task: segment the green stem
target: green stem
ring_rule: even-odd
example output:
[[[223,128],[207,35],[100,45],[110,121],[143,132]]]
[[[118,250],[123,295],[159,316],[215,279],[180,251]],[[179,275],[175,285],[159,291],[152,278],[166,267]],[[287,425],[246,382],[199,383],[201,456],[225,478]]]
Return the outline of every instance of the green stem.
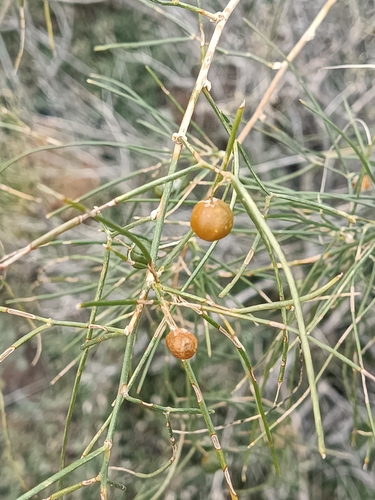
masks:
[[[147,403],[142,400],[132,397],[129,395],[125,395],[124,399],[135,404],[143,406],[148,409],[165,413],[178,413],[185,414],[200,415],[201,413],[200,409],[194,408],[175,408],[162,406],[154,403]],[[209,413],[214,413],[214,410],[209,410],[208,409]]]
[[[91,460],[107,450],[109,446],[105,445],[96,450],[85,457],[77,460],[75,462],[56,473],[30,490],[26,493],[17,498],[16,500],[27,500],[31,498],[46,488],[80,467]]]
[[[174,38],[168,38],[160,40],[154,40],[138,42],[114,43],[103,45],[98,45],[94,46],[94,51],[105,51],[111,49],[115,49],[119,48],[126,49],[135,49],[143,47],[151,47],[160,45],[173,44],[180,42],[184,42],[191,41],[193,37],[178,37]]]
[[[3,433],[3,438],[5,442],[4,450],[4,454],[7,458],[10,466],[12,469],[15,476],[19,482],[23,490],[27,490],[27,487],[18,469],[17,465],[14,460],[12,454],[11,443],[8,431],[4,400],[3,393],[1,388],[2,382],[0,378],[0,411],[1,425]]]
[[[110,457],[110,448],[112,445],[118,417],[120,409],[126,395],[128,395],[128,383],[134,344],[138,326],[144,305],[139,303],[126,330],[127,336],[127,340],[123,360],[118,390],[107,433],[106,441],[110,446],[104,456],[101,469],[101,493],[103,500],[107,500],[108,469]],[[149,288],[145,288],[140,295],[140,299],[146,299]]]
[[[273,248],[283,268],[290,290],[294,303],[296,320],[298,325],[302,348],[305,360],[307,376],[311,392],[311,397],[318,441],[318,449],[324,459],[326,455],[323,429],[318,396],[315,380],[314,369],[303,316],[300,300],[294,278],[283,252],[278,242],[264,220],[262,215],[251,197],[241,182],[231,175],[231,182],[248,214],[253,221],[265,242],[268,240]]]
[[[208,430],[221,467],[230,493],[231,500],[238,500],[238,497],[233,487],[226,460],[222,449],[215,429],[201,391],[196,378],[189,361],[185,360],[182,362],[192,387],[196,395],[198,404],[200,408]]]
[[[231,132],[230,123],[226,116],[220,111],[208,90],[205,87],[202,91],[209,103],[227,132],[229,136]],[[269,196],[271,194],[262,182],[255,172],[246,153],[241,144],[238,144],[238,148],[241,154],[241,155],[254,179],[263,193]]]
[[[1,362],[8,356],[12,353],[19,347],[38,334],[43,331],[50,328],[53,325],[49,324],[45,324],[33,330],[24,336],[22,337],[11,346],[4,351],[0,356],[0,362]]]
[[[80,361],[77,371],[68,410],[64,429],[62,447],[60,458],[60,469],[63,469],[65,465],[65,457],[69,431],[72,418],[77,397],[80,382],[89,351],[85,350],[82,355]],[[95,300],[100,300],[104,287],[108,269],[110,256],[110,253],[107,249],[104,254],[104,258],[95,296]],[[90,313],[89,323],[91,324],[95,322],[97,311],[97,307],[93,307]],[[89,328],[86,335],[86,342],[90,341],[93,333],[93,329]],[[60,482],[60,489],[62,485]]]
[[[243,101],[239,107],[236,113],[233,125],[230,126],[230,133],[225,153],[220,170],[222,171],[226,171],[230,158],[232,154],[234,144],[239,126],[241,122],[242,116],[244,111],[245,101]],[[212,195],[214,195],[217,189],[218,183],[224,178],[219,174],[217,174],[212,189]]]
[[[248,356],[244,347],[236,335],[232,335],[208,315],[201,313],[200,316],[206,321],[227,337],[231,341],[235,347],[246,368],[246,375],[250,376],[254,390],[256,403],[259,415],[260,415],[264,426],[273,461],[277,474],[281,476],[280,470],[275,451],[272,436],[270,432],[268,423],[266,418],[266,414],[263,407],[262,399],[258,384],[254,374],[253,368],[251,364]]]

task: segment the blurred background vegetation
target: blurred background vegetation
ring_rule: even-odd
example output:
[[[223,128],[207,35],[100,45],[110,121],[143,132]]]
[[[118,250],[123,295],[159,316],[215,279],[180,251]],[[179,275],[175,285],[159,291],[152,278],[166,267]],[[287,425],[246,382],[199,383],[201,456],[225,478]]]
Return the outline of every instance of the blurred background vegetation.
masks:
[[[45,218],[62,205],[60,194],[72,199],[110,183],[87,200],[87,207],[96,206],[167,173],[172,144],[170,132],[177,131],[182,115],[146,68],[150,68],[184,109],[201,66],[198,15],[179,8],[159,6],[147,0],[59,0],[49,2],[54,48],[46,26],[45,1],[25,2],[25,46],[17,73],[14,68],[20,46],[20,11],[16,0],[2,0],[0,7],[0,165],[36,147],[44,150],[18,160],[0,173],[0,253],[9,254],[76,214],[72,208]],[[272,201],[268,221],[289,259],[302,261],[293,269],[303,296],[341,272],[354,272],[359,311],[366,311],[358,329],[366,369],[374,366],[374,315],[368,307],[374,298],[374,185],[356,189],[356,176],[362,171],[358,156],[334,128],[299,102],[316,99],[322,114],[348,135],[375,170],[371,150],[375,129],[375,2],[368,0],[339,0],[295,62],[295,72],[288,70],[266,108],[265,112],[243,144],[258,176],[270,190],[303,197],[364,218],[357,226],[281,200]],[[328,451],[324,462],[318,453],[311,404],[307,397],[273,433],[282,476],[275,475],[267,443],[262,439],[248,452],[246,446],[261,432],[257,422],[225,427],[220,436],[240,498],[292,500],[372,499],[375,495],[373,438],[360,376],[340,360],[333,358],[318,384]],[[42,334],[44,347],[36,364],[37,341],[35,337],[0,364],[3,396],[14,465],[10,463],[4,426],[0,438],[2,453],[0,498],[15,499],[23,492],[16,470],[30,488],[58,470],[65,419],[85,331],[56,327]],[[232,120],[244,97],[246,101],[244,124],[251,116],[275,74],[275,67],[299,40],[324,3],[299,0],[242,0],[225,28],[209,74],[216,105]],[[93,299],[102,262],[105,233],[91,220],[55,240],[79,240],[81,244],[52,244],[31,253],[2,272],[0,303],[46,317],[87,323],[89,310],[75,308],[78,303]],[[209,406],[215,408],[214,425],[221,425],[256,414],[255,400],[247,385],[240,382],[244,372],[231,348],[215,330],[202,325],[199,316],[186,309],[175,314],[199,337],[200,349],[193,365]],[[186,434],[172,479],[167,471],[148,480],[113,470],[110,477],[126,486],[126,491],[110,490],[110,499],[226,499],[226,492],[206,434]],[[67,447],[67,463],[75,461],[108,416],[116,392],[124,342],[120,337],[91,350],[79,389]],[[128,402],[123,405],[110,464],[146,473],[156,470],[171,456],[164,416]],[[232,236],[220,242],[190,291],[215,298],[237,272],[257,232],[239,207]],[[273,407],[282,345],[273,346],[276,329],[228,318],[250,354],[267,408]],[[163,344],[158,348],[140,391],[143,400],[171,406],[196,406],[182,368],[167,355]],[[254,305],[269,299],[278,300],[275,280],[262,244],[244,276],[222,302],[226,307]],[[332,347],[353,323],[348,283],[313,331],[317,338]],[[210,139],[209,147],[203,137],[193,145],[214,162],[226,146],[227,134],[207,101],[201,95],[193,119]],[[308,386],[297,346],[290,351],[281,397],[290,399],[269,415],[272,422],[295,403]],[[112,258],[106,292],[112,298],[136,297],[142,280],[129,265]],[[162,256],[186,232],[192,204],[206,194],[207,186],[203,182],[164,227]],[[149,215],[157,206],[161,192],[156,189],[111,210],[111,220],[123,225]],[[170,286],[181,287],[209,247],[194,239],[181,259],[174,262],[167,275]],[[0,314],[0,353],[33,328],[24,318]],[[142,320],[134,352],[134,367],[161,319],[160,310],[151,306]],[[131,306],[100,308],[97,320],[123,328]],[[70,475],[67,485],[97,475],[100,464],[99,457]],[[205,427],[200,416],[172,420],[172,428],[192,431]],[[358,343],[350,333],[339,352],[358,364]],[[248,186],[261,208],[265,202],[243,164],[240,173],[248,177]],[[313,323],[321,312],[319,301],[305,307],[306,323]],[[312,350],[317,374],[328,353],[316,346]],[[212,12],[221,11],[225,1],[202,0],[202,7]],[[191,179],[174,183],[174,206]],[[100,493],[89,488],[72,493],[71,498],[90,498]],[[121,81],[123,96],[107,89],[120,87],[90,74]],[[94,47],[116,43],[134,44],[123,48],[96,51]],[[357,248],[369,252],[361,267],[355,268]],[[151,239],[152,223],[134,231]],[[375,390],[372,380],[368,385],[369,404],[374,405]],[[206,41],[212,33],[214,25],[204,19]],[[278,311],[263,317],[280,322]],[[145,42],[175,39],[157,46]],[[45,498],[57,489],[50,488],[37,498]],[[184,167],[192,161],[186,154],[180,162]],[[211,336],[212,356],[204,338]],[[46,149],[72,143],[78,145],[66,148]],[[154,165],[152,172],[138,173]]]

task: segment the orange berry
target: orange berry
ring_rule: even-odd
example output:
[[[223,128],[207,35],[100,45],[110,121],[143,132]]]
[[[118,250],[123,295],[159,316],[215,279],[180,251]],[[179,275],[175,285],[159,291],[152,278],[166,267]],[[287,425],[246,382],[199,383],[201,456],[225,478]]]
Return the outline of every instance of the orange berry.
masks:
[[[368,190],[371,186],[371,180],[369,175],[367,174],[365,174],[362,180],[361,188],[361,192]],[[353,188],[355,188],[358,182],[359,178],[359,176],[357,175],[355,175],[352,180],[352,184]]]
[[[192,358],[196,352],[198,344],[197,339],[192,333],[187,330],[183,328],[177,328],[177,329],[170,331],[166,337],[166,344],[173,356],[179,359],[184,360]]]
[[[361,190],[362,191],[368,190],[371,186],[371,180],[369,175],[367,174],[366,173],[362,181]]]
[[[198,237],[206,241],[215,241],[223,238],[229,234],[233,226],[233,212],[227,204],[221,200],[216,198],[211,198],[204,200],[202,200],[196,204],[192,212],[190,223],[192,229]]]

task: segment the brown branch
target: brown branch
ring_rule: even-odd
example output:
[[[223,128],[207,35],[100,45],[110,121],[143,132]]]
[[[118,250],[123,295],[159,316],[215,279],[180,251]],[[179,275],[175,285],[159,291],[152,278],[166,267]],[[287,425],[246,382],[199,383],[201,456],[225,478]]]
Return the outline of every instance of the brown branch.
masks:
[[[257,121],[263,113],[263,110],[271,97],[277,85],[287,70],[289,63],[291,63],[307,43],[315,38],[316,31],[328,13],[331,8],[336,2],[338,0],[327,0],[327,1],[309,27],[281,64],[279,69],[272,81],[254,113],[238,137],[238,142],[242,143]]]

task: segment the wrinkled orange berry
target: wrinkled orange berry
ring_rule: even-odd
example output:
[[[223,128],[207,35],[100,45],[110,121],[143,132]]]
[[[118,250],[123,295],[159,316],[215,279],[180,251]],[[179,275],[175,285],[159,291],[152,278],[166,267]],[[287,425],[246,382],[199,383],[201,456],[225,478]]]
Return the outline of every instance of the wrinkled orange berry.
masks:
[[[233,226],[233,212],[227,204],[221,200],[216,198],[211,198],[204,200],[202,200],[196,204],[192,212],[190,223],[192,229],[198,237],[206,241],[215,241],[223,238],[229,234]]]
[[[166,344],[173,356],[179,359],[184,360],[192,358],[196,352],[198,344],[197,339],[192,333],[187,330],[183,328],[177,328],[177,329],[170,331],[166,337]]]

